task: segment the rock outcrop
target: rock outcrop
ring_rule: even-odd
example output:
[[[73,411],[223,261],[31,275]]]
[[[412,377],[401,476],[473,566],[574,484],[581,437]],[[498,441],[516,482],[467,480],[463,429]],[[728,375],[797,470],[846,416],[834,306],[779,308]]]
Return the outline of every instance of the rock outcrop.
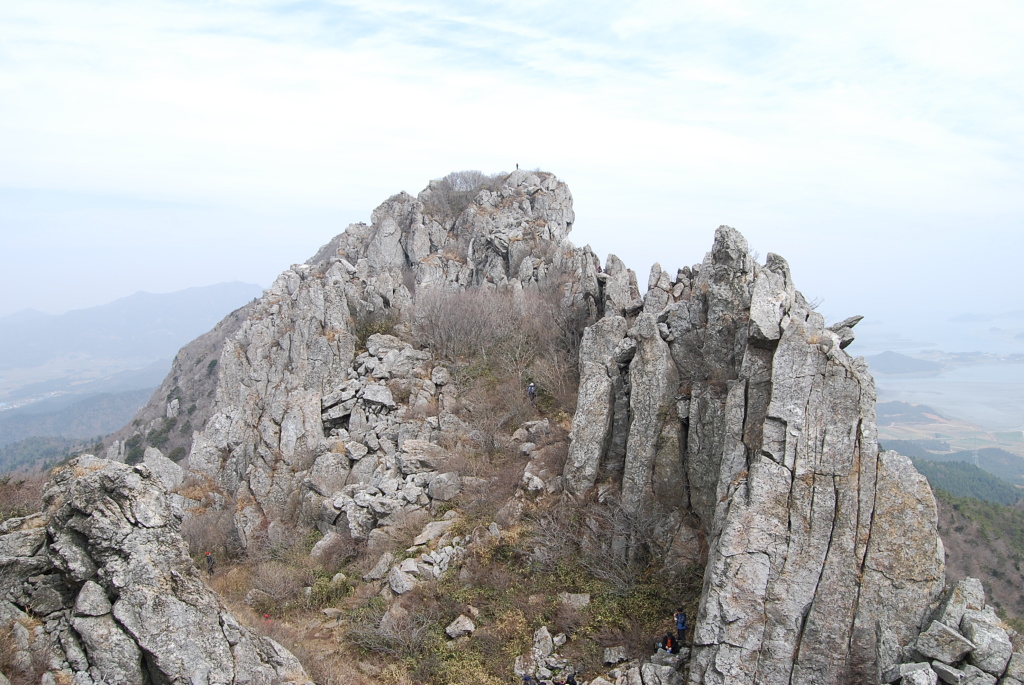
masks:
[[[57,471],[45,495],[45,512],[25,518],[7,520],[0,528],[0,621],[6,629],[37,625],[25,650],[45,655],[44,682],[140,685],[151,683],[309,683],[297,659],[271,639],[256,635],[239,624],[205,583],[191,561],[179,531],[182,512],[176,509],[159,481],[144,464],[133,467],[84,455]]]
[[[213,328],[186,345],[175,355],[170,372],[145,406],[136,415],[131,423],[105,439],[106,448],[102,456],[119,461],[140,462],[147,446],[158,447],[164,455],[180,463],[191,449],[194,433],[202,427],[213,413],[214,397],[218,379],[217,367],[225,342],[237,332],[252,310],[253,301],[226,316]]]
[[[740,233],[722,226],[704,263],[679,271],[674,281],[655,264],[641,307],[622,336],[627,305],[606,301],[606,318],[587,331],[579,365],[583,387],[564,474],[568,491],[581,494],[621,470],[621,502],[628,510],[653,510],[669,520],[683,521],[695,514],[709,549],[689,675],[690,683],[873,683],[896,657],[878,646],[888,641],[903,648],[915,638],[927,608],[944,586],[944,563],[931,490],[905,457],[878,449],[874,419],[875,390],[864,361],[846,355],[856,316],[831,329],[795,289],[785,261],[771,254],[763,266],[754,262]],[[620,405],[629,406],[629,421],[616,423],[612,418]],[[624,438],[624,453],[614,453]]]
[[[464,423],[455,406],[473,412],[442,352],[409,344],[431,293],[493,292],[520,299],[546,288],[572,320],[591,322],[579,343],[580,387],[567,458],[562,445],[545,444],[551,423],[531,421],[507,441],[524,460],[519,491],[497,520],[515,520],[529,499],[568,494],[583,503],[615,497],[633,521],[650,518],[669,553],[706,565],[689,657],[626,665],[612,678],[625,683],[874,683],[895,673],[909,683],[951,669],[1012,678],[1018,666],[970,583],[948,597],[933,622],[927,620],[944,583],[943,553],[931,489],[906,458],[877,447],[874,387],[865,363],[846,354],[859,316],[829,326],[794,287],[788,264],[773,253],[760,265],[737,230],[720,226],[704,262],[670,274],[655,264],[641,295],[635,274],[612,255],[603,269],[589,248],[576,249],[567,238],[575,219],[569,189],[551,174],[517,172],[457,187],[436,181],[416,197],[400,192],[375,210],[371,224],[352,225],[305,263],[286,270],[267,292],[196,354],[179,358],[151,431],[184,414],[184,402],[216,379],[216,392],[191,442],[187,476],[217,490],[217,506],[230,507],[243,545],[276,527],[314,525],[324,534],[321,551],[344,539],[378,547],[379,563],[363,577],[387,597],[400,596],[458,566],[473,542],[453,533],[447,503],[488,483],[459,472],[442,436],[493,443],[495,437]],[[182,605],[165,606],[144,591],[163,583],[168,561],[154,558],[148,577],[141,561],[130,569],[106,550],[107,534],[80,521],[81,508],[51,504],[46,534],[31,534],[32,521],[10,524],[4,590],[19,607],[55,616],[52,631],[65,656],[56,669],[134,683],[144,673],[172,673],[219,658],[227,659],[209,682],[225,682],[255,668],[254,681],[285,677],[291,662],[276,646],[241,631],[192,579],[195,571],[166,570]],[[154,470],[170,485],[181,477],[159,453],[142,454],[152,468],[102,467],[80,461],[80,478],[62,477],[67,490],[97,481],[104,516],[119,513],[141,537],[176,534],[177,516],[157,497]],[[151,612],[165,631],[174,616],[200,627],[204,637],[185,660],[142,625]],[[569,672],[544,629],[516,671],[544,675]],[[423,525],[408,558],[395,557],[391,529]],[[448,635],[464,640],[476,623],[465,617]],[[614,553],[630,554],[628,535],[618,535]],[[127,439],[108,454],[125,460]]]
[[[433,363],[432,356],[386,336],[356,357],[366,332],[383,323],[397,324],[419,294],[479,287],[518,293],[545,283],[559,283],[565,307],[594,312],[600,297],[596,257],[587,249],[576,249],[566,239],[574,220],[569,189],[551,174],[516,172],[477,189],[465,208],[456,213],[440,182],[434,182],[416,198],[401,192],[374,210],[372,225],[354,224],[319,251],[314,258],[283,273],[256,304],[238,332],[228,340],[220,356],[215,411],[193,443],[188,464],[192,473],[207,477],[236,499],[236,523],[244,543],[258,530],[301,509],[306,519],[316,519],[327,497],[344,512],[354,537],[363,538],[380,518],[426,503],[424,492],[439,500],[451,495],[456,484],[422,476],[427,469],[402,465],[406,440],[435,440],[439,429],[458,422],[445,408],[446,369]],[[391,498],[375,507],[348,504],[374,488]],[[418,414],[433,413],[429,421],[397,414],[406,408]],[[409,399],[399,407],[395,394]]]

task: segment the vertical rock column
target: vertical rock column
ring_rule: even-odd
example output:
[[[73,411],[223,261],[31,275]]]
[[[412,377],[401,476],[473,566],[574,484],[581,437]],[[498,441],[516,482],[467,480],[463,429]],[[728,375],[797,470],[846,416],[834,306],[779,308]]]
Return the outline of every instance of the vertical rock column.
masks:
[[[573,493],[581,493],[594,486],[598,475],[600,463],[610,436],[613,418],[614,377],[618,374],[618,365],[614,358],[615,349],[622,341],[626,332],[626,320],[618,316],[605,317],[586,329],[580,348],[580,386],[576,413],[573,419],[569,452],[564,472],[566,488]]]
[[[882,622],[905,643],[943,584],[943,562],[937,546],[934,502],[926,482],[897,458],[879,455],[874,420],[875,388],[862,360],[853,360],[840,350],[837,336],[825,328],[823,319],[797,295],[792,305],[778,310],[780,338],[770,357],[770,400],[760,417],[746,377],[747,402],[743,413],[747,468],[737,472],[722,462],[717,489],[719,500],[712,524],[711,550],[695,633],[691,683],[829,683],[874,682],[878,668],[876,620]],[[753,345],[745,353],[744,376],[760,365],[749,358],[761,352]],[[762,318],[756,338],[767,342],[775,328]]]

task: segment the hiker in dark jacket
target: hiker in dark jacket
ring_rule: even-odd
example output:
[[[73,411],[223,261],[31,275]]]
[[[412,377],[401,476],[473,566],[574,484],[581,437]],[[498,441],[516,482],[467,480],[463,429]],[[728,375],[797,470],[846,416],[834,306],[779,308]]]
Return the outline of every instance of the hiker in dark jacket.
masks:
[[[208,575],[211,576],[214,574],[215,560],[211,553],[208,551],[205,556]]]
[[[677,638],[680,645],[685,644],[685,634],[688,627],[687,618],[682,608],[679,608],[674,615],[675,623],[677,634]]]

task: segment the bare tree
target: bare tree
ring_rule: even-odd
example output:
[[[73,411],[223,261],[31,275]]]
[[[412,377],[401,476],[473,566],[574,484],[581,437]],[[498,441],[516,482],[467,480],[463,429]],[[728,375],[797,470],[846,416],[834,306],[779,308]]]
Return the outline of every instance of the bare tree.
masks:
[[[444,223],[451,223],[466,209],[479,191],[486,188],[493,190],[504,177],[504,174],[488,175],[476,170],[455,171],[442,178],[431,182],[426,194],[425,211]]]

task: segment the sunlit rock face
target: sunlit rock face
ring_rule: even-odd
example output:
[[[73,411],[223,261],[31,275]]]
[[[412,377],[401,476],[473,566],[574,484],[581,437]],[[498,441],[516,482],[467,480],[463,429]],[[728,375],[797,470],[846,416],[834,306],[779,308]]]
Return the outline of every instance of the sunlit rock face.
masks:
[[[666,535],[682,536],[692,520],[707,541],[706,570],[689,674],[690,683],[829,683],[874,682],[916,634],[926,611],[943,586],[944,566],[932,491],[904,456],[878,450],[875,422],[875,388],[864,362],[846,354],[857,318],[832,331],[795,288],[786,261],[770,253],[764,266],[756,263],[738,231],[721,226],[704,261],[671,277],[655,264],[640,308],[605,303],[606,317],[588,330],[580,353],[581,395],[564,475],[567,491],[581,494],[602,481],[621,479],[621,503],[632,511],[654,511],[666,522]],[[628,407],[628,420],[615,422],[616,407]],[[897,645],[893,650],[879,648],[884,641]]]

